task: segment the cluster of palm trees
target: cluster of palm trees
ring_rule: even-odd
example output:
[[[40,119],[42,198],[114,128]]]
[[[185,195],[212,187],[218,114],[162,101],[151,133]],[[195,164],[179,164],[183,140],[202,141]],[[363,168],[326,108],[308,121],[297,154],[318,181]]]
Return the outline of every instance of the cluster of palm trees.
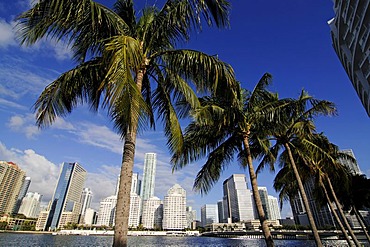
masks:
[[[300,170],[307,165],[310,174],[328,174],[326,164],[336,164],[337,151],[324,137],[316,132],[313,120],[318,115],[335,115],[335,107],[331,102],[315,99],[303,91],[298,99],[279,99],[277,94],[269,92],[267,88],[271,80],[271,75],[265,74],[251,93],[242,89],[236,80],[231,66],[214,56],[190,49],[178,49],[179,45],[188,41],[192,32],[201,30],[204,25],[227,27],[230,5],[227,0],[167,0],[162,7],[149,6],[136,13],[133,0],[117,0],[112,9],[92,0],[40,0],[29,10],[18,16],[19,37],[22,44],[31,45],[43,38],[49,38],[70,44],[77,66],[64,73],[46,87],[34,105],[38,127],[45,127],[53,123],[57,117],[64,117],[80,104],[88,104],[93,111],[104,110],[113,123],[124,144],[115,222],[114,246],[127,246],[127,236],[131,185],[137,133],[149,127],[154,129],[157,117],[163,124],[168,147],[173,156],[173,170],[178,169],[196,160],[207,157],[205,165],[201,168],[195,181],[194,188],[206,194],[219,178],[221,173],[237,154],[242,167],[248,169],[259,216],[267,245],[274,246],[273,241],[259,197],[256,172],[253,166],[253,160],[261,160],[258,171],[268,164],[273,169],[278,157],[287,172],[280,174],[282,182],[288,176],[294,176],[296,184],[284,184],[280,192],[283,197],[293,192],[292,188],[298,188],[303,198],[317,245],[322,246],[310,211],[300,175]],[[183,133],[179,120],[190,115],[193,120]],[[328,176],[319,175],[324,188],[330,182]],[[325,142],[329,150],[318,142]],[[197,92],[204,96],[199,98]]]
[[[338,147],[333,144],[321,133],[317,133],[314,122],[315,117],[319,115],[335,115],[336,111],[334,104],[324,100],[317,100],[303,91],[297,99],[279,99],[277,94],[266,90],[271,80],[271,75],[265,73],[251,93],[241,89],[239,98],[227,99],[220,97],[207,97],[201,98],[201,106],[192,112],[193,120],[185,130],[183,150],[174,154],[172,160],[175,170],[200,159],[206,158],[205,163],[199,171],[194,184],[194,188],[202,193],[207,193],[218,180],[221,174],[237,155],[240,165],[248,170],[255,202],[265,239],[268,246],[274,245],[259,195],[256,174],[268,165],[274,172],[276,163],[280,164],[281,169],[277,174],[273,185],[280,193],[281,204],[286,199],[291,199],[300,192],[317,246],[322,246],[321,242],[304,187],[305,182],[315,177],[320,187],[325,191],[327,196],[326,200],[329,204],[341,229],[349,244],[353,245],[342,223],[343,220],[356,246],[361,246],[344,216],[341,204],[338,200],[334,189],[331,183],[331,179],[343,179],[351,177],[339,160],[341,158],[355,162],[352,157],[338,151]],[[253,166],[254,158],[260,162],[256,171]],[[340,213],[342,220],[338,216],[332,202],[336,202],[336,207]],[[330,191],[330,197],[326,188]]]

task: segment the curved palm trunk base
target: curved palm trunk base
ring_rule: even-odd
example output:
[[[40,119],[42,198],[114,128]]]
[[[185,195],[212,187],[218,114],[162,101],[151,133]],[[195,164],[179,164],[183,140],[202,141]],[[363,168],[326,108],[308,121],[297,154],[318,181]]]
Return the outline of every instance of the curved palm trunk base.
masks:
[[[354,207],[354,210],[356,217],[358,220],[361,226],[368,241],[370,244],[370,238],[369,234],[367,230],[367,228],[364,224],[363,218],[362,217],[359,213],[357,209],[357,208]]]
[[[361,247],[362,246],[355,235],[351,227],[348,222],[347,218],[346,218],[344,213],[342,209],[342,206],[339,201],[337,197],[336,196],[333,186],[332,186],[330,178],[327,175],[326,179],[328,183],[330,190],[332,194],[337,207],[340,214],[346,227],[347,228],[350,235],[351,235],[352,239],[357,247]]]
[[[248,141],[248,137],[245,137],[243,141],[245,149],[245,150],[247,154],[249,173],[254,199],[259,217],[260,222],[265,239],[266,245],[269,247],[273,247],[275,246],[272,238],[271,232],[266,219],[262,204],[258,190],[257,178],[254,169]]]
[[[328,202],[328,204],[332,213],[333,214],[335,219],[341,230],[349,246],[353,247],[355,246],[354,244],[349,237],[349,236],[342,223],[337,213],[336,212],[334,207],[330,199],[329,195],[323,182],[321,181],[320,180],[320,185],[322,188],[324,192],[326,198]]]
[[[309,222],[310,223],[315,242],[318,247],[323,247],[315,222],[309,205],[307,196],[305,192],[304,187],[302,182],[296,165],[290,148],[288,144],[286,143],[285,142],[284,146],[288,153],[292,168],[294,172],[299,188],[305,208]]]

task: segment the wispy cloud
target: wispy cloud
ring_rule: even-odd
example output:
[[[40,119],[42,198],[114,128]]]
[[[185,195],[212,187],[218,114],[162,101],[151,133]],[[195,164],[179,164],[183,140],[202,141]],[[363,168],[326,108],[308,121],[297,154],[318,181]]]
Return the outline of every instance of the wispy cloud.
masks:
[[[34,99],[38,96],[45,87],[47,85],[56,77],[56,73],[52,71],[42,68],[33,66],[33,62],[26,59],[20,59],[16,57],[8,55],[3,55],[0,59],[1,66],[0,69],[0,95],[12,99],[16,101],[21,100],[25,98],[25,96],[29,96]]]
[[[13,22],[7,23],[4,19],[0,19],[0,48],[9,48],[7,47],[16,45],[15,35],[13,30],[15,23]]]
[[[7,108],[11,108],[21,110],[27,110],[28,108],[20,104],[16,103],[12,101],[7,100],[2,98],[0,98],[0,105],[3,106]],[[1,86],[0,89],[1,91]]]

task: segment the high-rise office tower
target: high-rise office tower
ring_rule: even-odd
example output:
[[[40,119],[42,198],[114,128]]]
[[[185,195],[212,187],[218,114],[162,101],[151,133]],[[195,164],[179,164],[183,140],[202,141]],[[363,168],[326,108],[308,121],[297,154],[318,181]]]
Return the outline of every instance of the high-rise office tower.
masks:
[[[156,153],[146,153],[145,155],[144,164],[143,179],[141,187],[141,191],[140,195],[142,199],[142,200],[146,200],[154,196],[155,181],[156,169]]]
[[[29,218],[37,218],[39,214],[42,195],[36,192],[28,192],[25,197],[23,197],[21,205],[18,212],[20,214],[22,214]]]
[[[330,26],[333,46],[357,93],[368,115],[370,116],[370,32],[370,0],[334,0],[334,5],[335,17],[328,22]]]
[[[161,229],[162,225],[163,211],[163,202],[157,197],[151,197],[143,202],[142,217],[142,223],[144,228],[149,229]]]
[[[48,218],[45,225],[44,230],[53,230],[64,227],[68,223],[78,223],[79,216],[81,209],[81,197],[86,176],[87,172],[80,164],[76,163],[70,163],[64,162],[61,168],[58,180],[50,205]]]
[[[17,199],[14,210],[13,211],[14,213],[18,213],[19,210],[22,203],[22,200],[26,195],[31,182],[31,178],[30,177],[26,177],[23,183]]]
[[[85,224],[84,218],[85,214],[87,208],[90,208],[91,203],[93,194],[90,188],[84,188],[82,192],[81,199],[80,203],[81,203],[80,219],[79,223],[81,224]]]
[[[268,198],[269,205],[271,216],[270,215],[270,220],[276,220],[281,219],[280,208],[279,209],[278,199],[275,197],[269,195]]]
[[[346,167],[347,167],[350,172],[354,175],[361,175],[362,173],[357,163],[347,159],[339,159],[339,162],[345,166]],[[352,150],[353,149],[349,149],[347,150],[341,150],[340,152],[344,153],[351,156],[355,159],[356,159]]]
[[[186,210],[186,191],[178,184],[176,184],[168,190],[167,196],[164,197],[163,210],[163,230],[181,230],[187,227]]]
[[[116,209],[117,197],[114,195],[106,198],[101,201],[100,204],[98,215],[97,223],[96,224],[100,226],[114,226],[115,213]]]
[[[0,212],[13,213],[19,195],[22,187],[22,185],[25,179],[25,172],[19,168],[16,164],[12,162],[0,161]]]
[[[223,182],[223,194],[224,192],[223,203],[225,212],[224,213],[224,217],[227,217],[227,222],[238,222],[250,220],[254,220],[255,218],[254,213],[252,196],[251,192],[247,187],[247,183],[246,178],[244,174],[234,174]]]
[[[266,219],[271,219],[271,211],[269,205],[268,195],[267,188],[265,187],[258,187],[258,191],[261,199],[262,205],[265,215]]]
[[[218,208],[217,204],[206,204],[201,207],[201,222],[203,227],[205,227],[207,225],[214,223],[219,223],[218,212]]]

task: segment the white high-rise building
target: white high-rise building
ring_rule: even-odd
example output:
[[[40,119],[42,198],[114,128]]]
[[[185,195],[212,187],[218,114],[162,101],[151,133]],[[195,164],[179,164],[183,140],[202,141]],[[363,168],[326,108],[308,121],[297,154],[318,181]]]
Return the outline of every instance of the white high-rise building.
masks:
[[[269,206],[271,215],[270,220],[276,220],[281,219],[280,209],[279,208],[278,199],[275,197],[269,195],[268,198]]]
[[[148,199],[144,201],[143,200],[142,221],[143,227],[147,229],[159,229],[162,227],[163,209],[163,202],[157,197],[152,197]]]
[[[156,153],[146,153],[145,156],[144,164],[143,179],[142,183],[140,197],[141,195],[142,200],[146,200],[154,196],[155,181],[156,169]]]
[[[101,201],[100,204],[97,222],[97,225],[102,226],[102,225],[109,226],[114,226],[115,212],[116,205],[117,201],[117,197],[115,195],[106,198]]]
[[[163,230],[181,230],[187,227],[186,210],[186,191],[178,184],[176,184],[168,190],[167,196],[165,196],[163,206]]]
[[[131,193],[130,202],[129,221],[128,223],[129,227],[134,227],[132,228],[138,227],[140,222],[141,204],[141,200],[140,196],[135,193]]]
[[[250,220],[254,220],[255,218],[253,206],[252,195],[251,191],[247,187],[247,183],[246,178],[244,174],[234,174],[224,181],[223,186],[223,194],[224,192],[223,203],[225,212],[224,215],[227,216],[227,220],[229,223],[234,222],[238,222]]]
[[[0,161],[0,212],[13,213],[19,195],[23,184],[25,179],[25,171],[21,170],[16,164],[12,162]]]
[[[81,215],[80,219],[80,223],[85,224],[86,224],[84,220],[85,213],[87,208],[90,208],[91,203],[93,194],[90,188],[84,188],[82,193],[81,200],[81,206],[82,204],[80,215]]]
[[[214,223],[219,223],[218,212],[218,205],[216,204],[206,204],[201,207],[201,222],[203,227],[205,227],[207,225]]]
[[[40,206],[42,195],[36,192],[28,192],[25,197],[23,197],[21,205],[18,212],[19,214],[23,214],[24,215],[28,218],[37,218],[39,214],[40,210]]]

